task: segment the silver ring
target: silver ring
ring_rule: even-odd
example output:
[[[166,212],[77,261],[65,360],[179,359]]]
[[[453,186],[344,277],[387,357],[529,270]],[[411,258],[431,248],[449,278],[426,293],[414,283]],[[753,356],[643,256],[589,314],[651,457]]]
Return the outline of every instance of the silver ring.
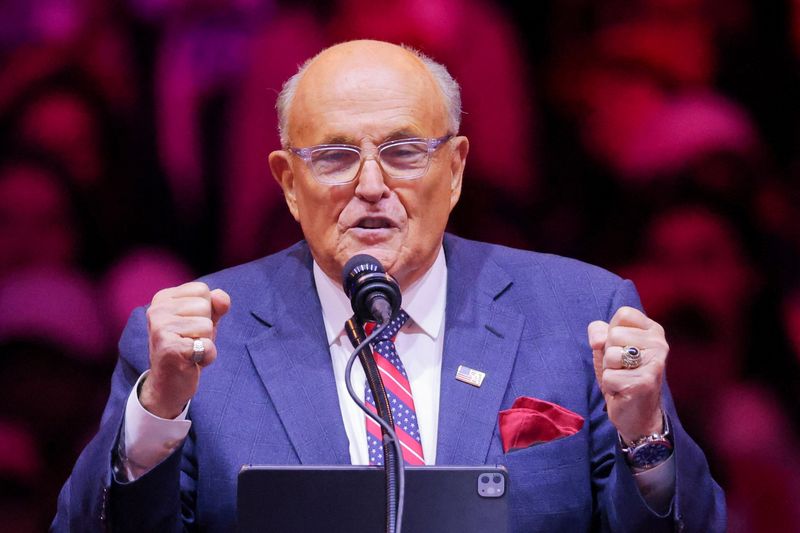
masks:
[[[200,363],[204,360],[205,348],[203,341],[200,339],[194,339],[193,341],[191,361],[194,363]]]
[[[622,367],[626,369],[633,369],[637,368],[641,365],[642,355],[642,350],[634,346],[626,346],[622,348],[621,357]]]

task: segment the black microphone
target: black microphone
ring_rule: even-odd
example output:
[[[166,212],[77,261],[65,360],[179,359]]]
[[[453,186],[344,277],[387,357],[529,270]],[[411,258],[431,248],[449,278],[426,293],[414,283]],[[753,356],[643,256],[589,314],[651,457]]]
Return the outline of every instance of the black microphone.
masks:
[[[345,265],[343,271],[343,286],[345,294],[350,298],[353,310],[357,318],[363,322],[371,321],[373,320],[381,324],[388,322],[391,318],[401,307],[402,298],[398,283],[392,276],[388,274],[377,259],[367,254],[360,254],[351,258]]]

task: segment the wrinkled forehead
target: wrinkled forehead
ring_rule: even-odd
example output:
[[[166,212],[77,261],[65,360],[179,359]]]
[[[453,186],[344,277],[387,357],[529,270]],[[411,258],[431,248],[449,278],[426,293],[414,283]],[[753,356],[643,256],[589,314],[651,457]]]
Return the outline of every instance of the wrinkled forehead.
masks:
[[[324,135],[323,130],[331,128],[339,134],[348,134],[344,129],[352,129],[355,136],[358,129],[371,128],[377,132],[382,126],[390,130],[406,127],[404,121],[421,135],[443,134],[447,126],[448,114],[443,96],[433,76],[420,59],[405,49],[384,43],[351,45],[347,43],[327,50],[315,58],[299,81],[296,94],[289,112],[289,133],[291,138],[309,140],[313,133]]]

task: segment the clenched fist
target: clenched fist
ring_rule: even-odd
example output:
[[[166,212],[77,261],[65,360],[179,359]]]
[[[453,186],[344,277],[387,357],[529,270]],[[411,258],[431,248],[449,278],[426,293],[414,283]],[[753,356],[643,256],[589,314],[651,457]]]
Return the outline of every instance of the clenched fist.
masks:
[[[620,307],[609,322],[595,321],[588,325],[588,339],[593,352],[595,375],[606,402],[609,418],[625,441],[630,442],[642,436],[662,432],[661,391],[667,355],[669,350],[663,327],[636,309],[629,307]],[[625,368],[622,359],[623,348],[629,346],[639,348],[641,355],[640,365],[636,368]]]
[[[150,361],[150,373],[142,386],[140,401],[147,410],[159,417],[171,419],[177,416],[196,392],[202,368],[211,364],[215,359],[217,354],[214,342],[218,321],[230,309],[230,296],[221,289],[210,290],[206,284],[201,282],[191,282],[175,287],[161,290],[155,295],[147,312]],[[194,339],[199,339],[204,345],[204,358],[198,363],[192,361]]]

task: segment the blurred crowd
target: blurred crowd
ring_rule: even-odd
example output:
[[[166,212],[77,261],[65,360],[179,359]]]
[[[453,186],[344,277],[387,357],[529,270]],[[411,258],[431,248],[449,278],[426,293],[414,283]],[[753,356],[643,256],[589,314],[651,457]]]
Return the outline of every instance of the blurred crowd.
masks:
[[[800,531],[800,230],[800,0],[588,0],[524,2],[477,0],[7,0],[0,4],[0,522],[7,531],[43,531],[53,517],[58,490],[99,420],[115,358],[115,343],[133,307],[147,303],[158,289],[281,249],[302,237],[268,171],[266,154],[279,147],[274,101],[281,84],[302,62],[328,44],[354,38],[374,38],[409,44],[445,63],[463,87],[463,132],[472,141],[462,198],[451,219],[451,230],[461,236],[574,257],[598,264],[635,281],[648,314],[665,326],[671,351],[666,374],[684,424],[708,454],[714,475],[727,491],[731,532]]]

